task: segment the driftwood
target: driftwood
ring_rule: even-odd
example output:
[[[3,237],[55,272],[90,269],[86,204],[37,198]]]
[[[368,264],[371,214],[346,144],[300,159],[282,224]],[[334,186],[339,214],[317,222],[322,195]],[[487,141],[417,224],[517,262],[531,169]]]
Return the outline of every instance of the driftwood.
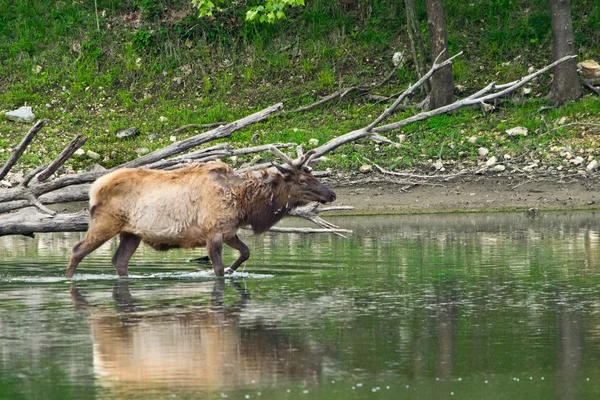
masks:
[[[117,168],[130,167],[138,167],[172,169],[180,167],[190,162],[204,161],[219,158],[265,151],[274,145],[258,146],[242,149],[234,149],[226,144],[220,144],[185,154],[179,155],[201,144],[227,137],[233,132],[265,119],[282,108],[280,103],[234,122],[229,123],[158,150],[107,171],[91,172],[64,176],[45,182],[46,175],[50,176],[66,159],[60,156],[51,165],[53,169],[41,167],[28,174],[24,182],[15,188],[0,190],[0,235],[17,234],[30,235],[34,232],[83,231],[87,229],[88,217],[87,212],[71,214],[59,214],[47,208],[45,204],[73,201],[84,201],[88,199],[89,184],[99,177]],[[312,150],[312,160],[317,163],[320,157],[347,143],[364,138],[389,143],[394,143],[380,134],[467,106],[485,106],[492,108],[487,102],[509,94],[559,64],[573,57],[565,57],[517,81],[502,85],[491,83],[484,88],[469,96],[444,107],[420,113],[399,121],[383,125],[379,125],[396,110],[404,99],[424,84],[435,71],[449,64],[460,53],[449,59],[439,63],[435,60],[432,67],[421,79],[399,95],[395,102],[371,123],[367,126],[332,139],[328,142]],[[316,205],[311,205],[306,208],[294,210],[295,215],[313,222],[322,227],[316,231],[305,228],[294,231],[299,232],[329,232],[339,234],[348,232],[320,218],[317,214],[330,208],[319,210]],[[27,135],[29,142],[22,141],[2,170],[4,174],[8,173],[37,132],[46,122],[40,120]],[[241,168],[238,171],[270,166],[269,164]],[[275,144],[275,147],[286,148],[295,144]],[[451,176],[437,175],[437,179],[447,179]],[[61,155],[68,154],[70,150],[65,149]],[[301,156],[302,150],[298,148],[298,155]],[[273,230],[282,231],[282,227]]]

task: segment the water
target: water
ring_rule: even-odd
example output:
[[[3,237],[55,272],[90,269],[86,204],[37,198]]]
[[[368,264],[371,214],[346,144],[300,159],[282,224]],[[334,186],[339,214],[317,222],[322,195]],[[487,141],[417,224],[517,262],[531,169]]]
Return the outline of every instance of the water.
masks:
[[[0,237],[0,399],[223,399],[522,399],[596,399],[600,393],[600,274],[599,215],[592,213],[547,213],[533,219],[521,214],[465,215],[332,218],[339,225],[355,230],[349,238],[272,234],[244,237],[253,253],[244,271],[226,279],[215,279],[209,269],[185,261],[203,255],[203,251],[173,251],[162,254],[142,246],[131,261],[129,279],[118,279],[109,261],[117,243],[108,243],[83,261],[73,281],[62,278],[71,247],[80,239],[81,234],[41,234],[36,238]],[[231,263],[236,255],[226,250],[225,259]]]

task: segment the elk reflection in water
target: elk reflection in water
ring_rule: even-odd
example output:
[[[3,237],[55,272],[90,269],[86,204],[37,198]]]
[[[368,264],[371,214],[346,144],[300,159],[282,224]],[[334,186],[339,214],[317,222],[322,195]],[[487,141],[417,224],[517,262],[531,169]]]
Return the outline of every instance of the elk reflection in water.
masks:
[[[239,301],[229,306],[224,304],[224,291],[226,284],[222,279],[213,283],[212,293],[208,305],[197,305],[165,307],[158,306],[149,308],[137,302],[129,289],[129,281],[120,281],[112,289],[117,308],[91,304],[86,298],[86,293],[74,286],[70,288],[75,307],[89,313],[88,321],[91,329],[93,344],[93,360],[94,372],[100,384],[106,388],[123,389],[127,386],[160,387],[174,385],[179,388],[202,388],[212,390],[241,387],[253,383],[281,382],[299,380],[314,382],[318,380],[327,358],[324,351],[311,348],[305,340],[294,338],[257,318],[251,323],[241,323],[240,318],[250,304],[250,294],[234,282],[230,283],[240,295]]]

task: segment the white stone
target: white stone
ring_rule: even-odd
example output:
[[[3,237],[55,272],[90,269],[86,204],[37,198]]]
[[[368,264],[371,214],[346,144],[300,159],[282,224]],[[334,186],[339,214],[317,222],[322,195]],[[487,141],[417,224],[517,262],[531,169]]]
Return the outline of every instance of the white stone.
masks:
[[[584,162],[584,158],[580,156],[578,156],[571,160],[570,161],[571,163],[575,165],[580,165]]]
[[[5,114],[6,119],[17,122],[31,122],[35,119],[35,115],[32,111],[32,107],[27,106],[23,106],[18,109],[13,111],[10,111]]]
[[[473,136],[468,139],[468,140],[471,144],[475,144],[477,140],[477,137],[475,136]]]
[[[493,165],[495,166],[491,169],[494,171],[498,172],[502,172],[506,170],[506,167],[504,165],[498,164],[497,165]]]
[[[319,144],[319,140],[315,138],[311,138],[308,142],[309,145],[312,146],[317,146]]]
[[[176,142],[177,140],[176,136],[170,136],[170,141],[172,142]]]
[[[528,132],[528,129],[524,127],[517,126],[510,129],[506,130],[506,133],[510,136],[527,136]]]
[[[592,160],[587,166],[586,168],[588,171],[592,171],[596,169],[598,166],[598,162],[596,160]]]
[[[489,150],[487,148],[481,147],[478,150],[479,154],[481,157],[485,157],[489,152]]]
[[[531,93],[532,89],[530,88],[523,88],[523,94],[528,95]]]
[[[94,151],[88,150],[86,153],[89,158],[96,160],[100,159],[100,155]]]
[[[160,122],[163,123],[167,122],[168,120],[169,119],[163,116],[160,116],[159,119]]]
[[[441,161],[437,161],[432,164],[436,170],[441,170],[443,167],[443,163]]]
[[[532,170],[538,167],[538,164],[532,163],[534,164],[530,164],[524,167],[523,168],[524,171],[529,172],[534,171]]]
[[[363,173],[367,173],[372,172],[373,169],[371,165],[365,164],[363,164],[359,169],[360,172]]]
[[[406,135],[404,134],[401,134],[397,135],[397,137],[400,143],[402,143],[406,141]]]
[[[1,180],[0,183],[0,187],[3,188],[11,188],[12,186],[13,185],[9,182],[4,180]]]
[[[497,158],[494,156],[493,156],[486,161],[486,165],[487,167],[491,167],[495,165],[497,161]]]
[[[143,155],[148,153],[151,151],[147,148],[143,147],[144,148],[139,148],[135,150],[136,153],[140,155]]]
[[[402,61],[403,57],[403,53],[401,52],[396,52],[393,54],[392,61],[394,66],[397,67]]]
[[[85,151],[83,149],[79,149],[75,151],[74,155],[81,157],[81,156],[85,155]]]
[[[510,154],[504,154],[503,158],[506,160],[510,160],[512,158]]]

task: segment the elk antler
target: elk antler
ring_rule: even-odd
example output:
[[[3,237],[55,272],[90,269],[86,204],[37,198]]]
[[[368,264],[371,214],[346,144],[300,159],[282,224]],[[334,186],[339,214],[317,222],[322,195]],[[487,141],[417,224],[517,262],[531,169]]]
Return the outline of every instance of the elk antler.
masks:
[[[277,156],[286,162],[293,171],[297,171],[307,167],[310,171],[309,162],[315,157],[315,150],[311,150],[304,154],[302,147],[298,145],[297,150],[298,157],[294,160],[275,147],[270,147],[270,150]]]

